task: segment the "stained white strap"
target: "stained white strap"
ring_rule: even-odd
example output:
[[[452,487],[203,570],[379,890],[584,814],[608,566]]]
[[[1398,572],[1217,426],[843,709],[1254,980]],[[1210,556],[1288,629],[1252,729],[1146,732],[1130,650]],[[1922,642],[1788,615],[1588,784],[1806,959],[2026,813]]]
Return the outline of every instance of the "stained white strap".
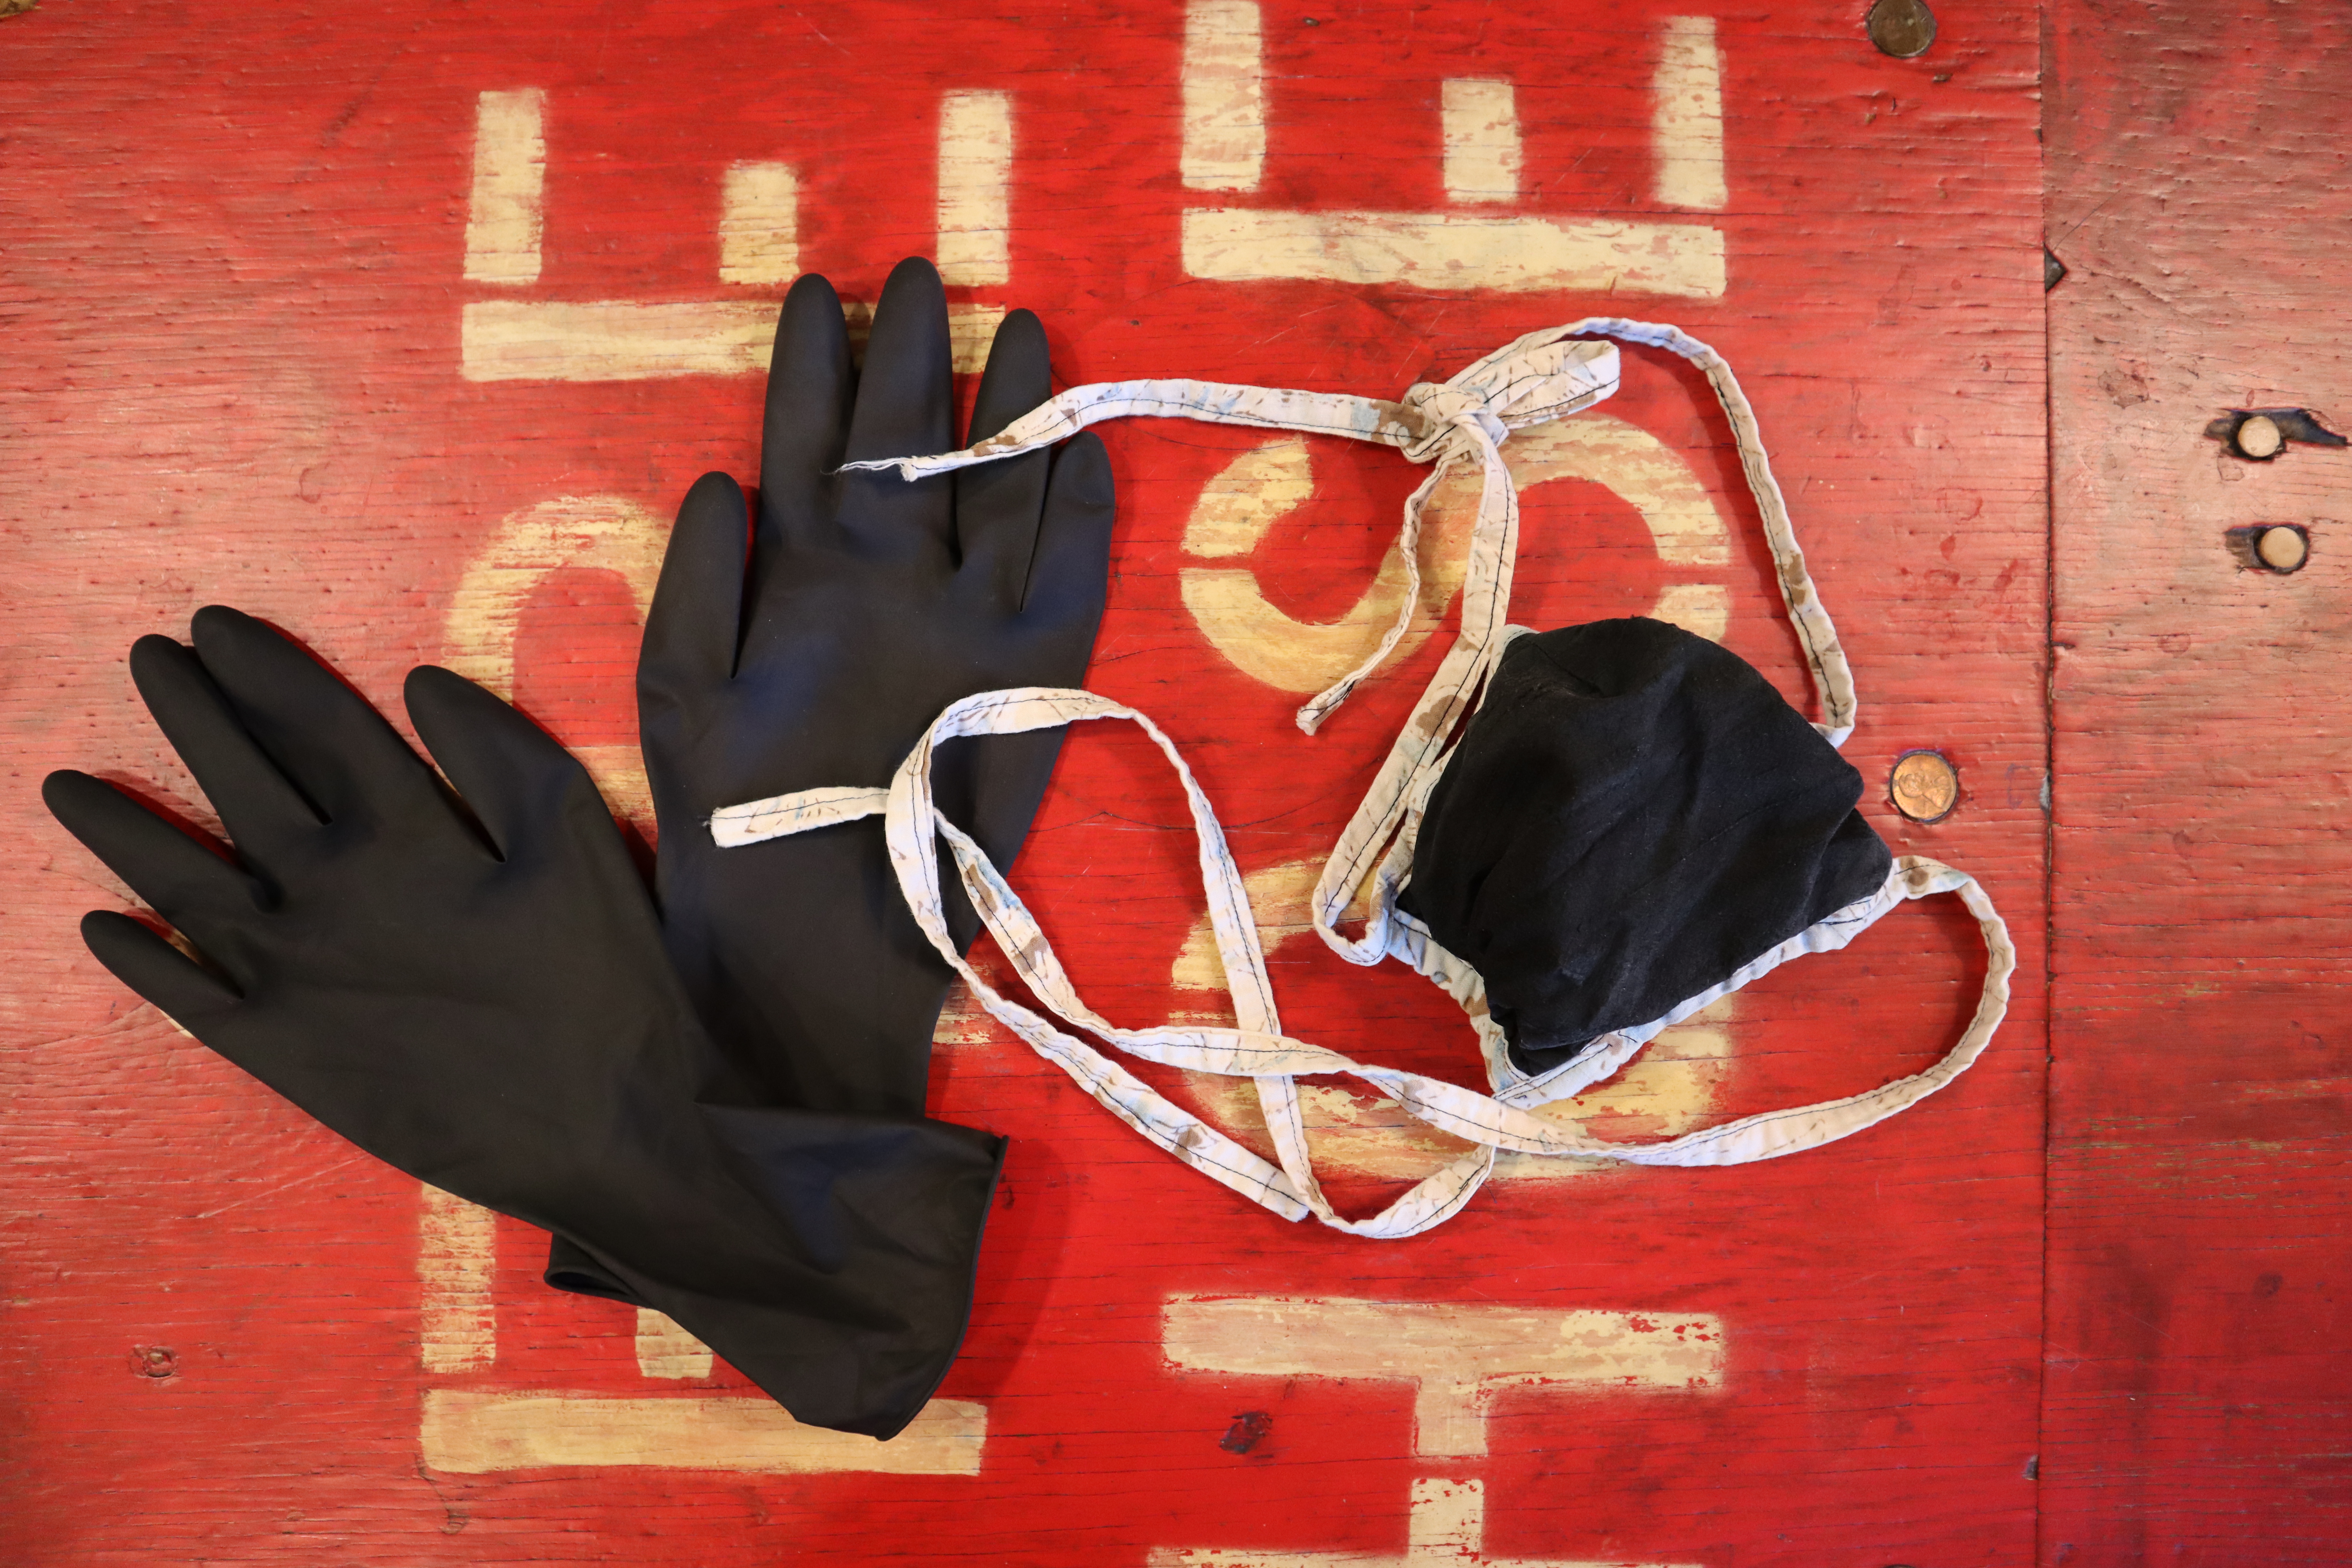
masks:
[[[1129,416],[1171,417],[1349,437],[1398,447],[1410,460],[1435,465],[1405,504],[1402,538],[1407,580],[1397,619],[1371,656],[1300,709],[1297,721],[1308,734],[1389,655],[1404,634],[1419,599],[1418,536],[1423,508],[1451,462],[1480,455],[1487,465],[1465,598],[1465,625],[1481,593],[1508,601],[1508,551],[1497,574],[1496,532],[1506,530],[1516,550],[1516,494],[1496,448],[1510,430],[1549,421],[1606,399],[1619,385],[1619,355],[1612,344],[1576,340],[1592,322],[1532,331],[1490,354],[1443,384],[1415,384],[1400,401],[1189,380],[1137,381],[1088,384],[1067,390],[985,440],[957,453],[845,463],[845,470],[895,470],[909,480],[1039,449],[1106,420]]]
[[[718,810],[709,821],[714,840],[720,847],[730,847],[795,834],[880,813],[887,801],[886,788],[832,787],[809,790]]]
[[[1990,900],[1971,878],[1930,860],[1903,858],[1880,890],[1751,963],[1730,981],[1636,1033],[1643,1037],[1801,952],[1837,949],[1901,900],[1956,891],[1977,917],[1989,952],[1987,982],[1976,1014],[1957,1045],[1933,1067],[1862,1095],[1735,1121],[1658,1144],[1614,1145],[1529,1111],[1548,1095],[1488,1096],[1422,1075],[1368,1064],[1282,1035],[1253,914],[1216,816],[1171,742],[1141,713],[1089,692],[1034,688],[977,694],[948,707],[893,776],[883,815],[891,864],[919,925],[985,1008],[1146,1136],[1210,1176],[1289,1218],[1310,1213],[1333,1227],[1376,1238],[1414,1235],[1455,1213],[1490,1173],[1496,1150],[1667,1165],[1724,1165],[1779,1156],[1852,1134],[1925,1098],[1974,1062],[2004,1015],[2015,952]],[[1011,733],[1104,718],[1128,719],[1144,729],[1180,774],[1193,818],[1208,909],[1238,1025],[1119,1028],[1092,1011],[1078,995],[1035,921],[975,843],[938,812],[930,790],[931,756],[939,742],[961,736]],[[1335,1213],[1316,1181],[1292,1080],[1302,1074],[1353,1076],[1431,1126],[1479,1146],[1369,1220],[1350,1221]],[[1282,1167],[1276,1169],[1033,1011],[998,994],[957,952],[944,916],[934,836],[947,838],[970,900],[1015,972],[1054,1016],[1150,1061],[1257,1081]],[[839,803],[829,816],[790,795],[730,809],[730,822],[761,821],[759,830],[731,829],[742,843],[869,813],[865,805]]]
[[[1455,733],[1517,628],[1505,626],[1517,545],[1517,493],[1499,449],[1509,432],[1590,406],[1616,390],[1620,361],[1600,334],[1673,352],[1702,368],[1727,413],[1823,712],[1815,726],[1834,747],[1850,735],[1856,709],[1851,670],[1806,568],[1748,403],[1721,356],[1672,325],[1593,317],[1518,338],[1442,384],[1416,384],[1400,402],[1177,379],[1074,387],[966,451],[845,465],[916,479],[1034,450],[1110,417],[1167,416],[1344,437],[1391,446],[1433,470],[1405,502],[1400,545],[1408,577],[1397,620],[1368,658],[1300,709],[1297,722],[1309,733],[1397,647],[1419,599],[1418,538],[1425,502],[1454,463],[1477,461],[1482,487],[1465,579],[1461,630],[1327,863],[1311,906],[1318,934],[1353,963],[1399,957],[1447,990],[1468,1012],[1483,1046],[1495,1098],[1413,1074],[1369,1066],[1281,1036],[1251,913],[1214,816],[1171,743],[1139,713],[1083,692],[1034,689],[982,694],[950,706],[898,772],[884,808],[894,864],[919,922],[989,1010],[1153,1142],[1274,1211],[1376,1237],[1414,1234],[1454,1213],[1490,1174],[1496,1149],[1660,1164],[1732,1163],[1782,1154],[1857,1131],[1930,1093],[1974,1060],[2000,1018],[2014,956],[1998,916],[1974,880],[1929,860],[1900,860],[1884,889],[1766,953],[1727,982],[1649,1024],[1602,1038],[1568,1066],[1531,1079],[1517,1072],[1486,1007],[1482,978],[1395,905],[1425,805]],[[953,735],[1003,733],[1111,716],[1141,723],[1180,773],[1192,805],[1213,921],[1239,1027],[1119,1030],[1085,1007],[1029,914],[974,845],[931,806],[928,772],[932,745]],[[1841,946],[1900,900],[1954,890],[1978,917],[1991,956],[1983,1002],[1962,1040],[1934,1068],[1863,1096],[1736,1121],[1666,1143],[1630,1148],[1599,1142],[1528,1112],[1615,1072],[1660,1030],[1791,957]],[[1410,1114],[1479,1146],[1369,1221],[1345,1221],[1331,1209],[1314,1174],[1294,1077],[1315,1072],[1348,1073],[1393,1097]],[[994,993],[954,951],[940,908],[933,834],[948,837],[971,899],[1021,976],[1056,1016],[1152,1061],[1254,1079],[1281,1165],[1278,1171],[1040,1016]],[[836,788],[751,803],[717,813],[710,826],[720,844],[746,843],[873,814],[877,791]],[[1369,874],[1372,911],[1361,939],[1342,938],[1336,926]]]

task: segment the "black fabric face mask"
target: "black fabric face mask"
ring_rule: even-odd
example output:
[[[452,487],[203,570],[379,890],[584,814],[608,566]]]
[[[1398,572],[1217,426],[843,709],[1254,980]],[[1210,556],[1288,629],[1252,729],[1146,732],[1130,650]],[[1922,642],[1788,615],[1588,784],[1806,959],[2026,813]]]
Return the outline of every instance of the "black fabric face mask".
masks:
[[[1429,796],[1412,858],[1412,878],[1396,902],[1484,977],[1491,1015],[1506,1034],[1515,1065],[1530,1076],[1569,1062],[1600,1036],[1647,1022],[1729,978],[1747,963],[1885,885],[1894,857],[1857,810],[1862,778],[1760,674],[1736,655],[1678,626],[1634,616],[1517,637],[1503,653],[1482,702]]]

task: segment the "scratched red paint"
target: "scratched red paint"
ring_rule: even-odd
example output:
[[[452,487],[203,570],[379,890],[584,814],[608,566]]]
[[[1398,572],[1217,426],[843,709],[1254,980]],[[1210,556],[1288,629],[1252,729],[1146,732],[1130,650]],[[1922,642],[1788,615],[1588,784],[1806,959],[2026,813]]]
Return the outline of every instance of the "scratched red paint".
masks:
[[[2345,912],[2352,736],[2341,680],[2350,627],[2343,553],[2346,454],[2297,446],[2269,465],[2229,458],[2202,430],[2231,407],[2309,406],[2345,430],[2352,358],[2312,324],[2336,310],[2335,236],[2351,213],[2338,169],[2352,118],[2327,76],[2352,47],[2342,15],[2166,3],[2116,14],[2069,7],[2057,27],[2048,232],[2071,277],[2051,296],[2056,587],[2054,729],[2058,768],[2043,1539],[2044,1561],[2081,1568],[2142,1563],[2336,1564],[2352,1552],[2352,1468],[2347,1450],[2347,1098],[2352,1090],[2352,922]],[[2288,577],[2244,570],[2226,549],[2225,531],[2263,521],[2309,527],[2310,562]]]
[[[1652,19],[1589,1],[1516,11],[1451,0],[1414,9],[1277,1],[1265,7],[1271,136],[1259,193],[1189,198],[1177,175],[1181,6],[1074,5],[1017,15],[921,5],[396,9],[45,7],[0,26],[8,90],[0,497],[11,589],[5,835],[24,871],[8,907],[0,1326],[0,1540],[11,1563],[341,1563],[919,1561],[1139,1565],[1153,1549],[1402,1553],[1414,1481],[1482,1481],[1489,1556],[1733,1563],[2019,1563],[2033,1552],[2042,1291],[2044,423],[2034,9],[1950,4],[1927,58],[1888,61],[1843,4],[1721,16],[1728,208],[1662,213],[1650,196]],[[1756,1168],[1498,1184],[1444,1231],[1390,1247],[1285,1226],[1164,1160],[1003,1036],[940,1052],[935,1110],[1015,1139],[967,1351],[942,1394],[988,1408],[979,1476],[760,1475],[591,1468],[448,1475],[420,1461],[424,1386],[642,1392],[627,1311],[538,1288],[535,1236],[501,1226],[496,1364],[429,1379],[418,1370],[415,1184],[354,1154],[141,1008],[81,953],[72,919],[119,892],[37,809],[38,773],[71,763],[199,807],[132,702],[120,658],[131,637],[226,599],[287,626],[380,700],[412,662],[439,658],[453,586],[499,519],[561,495],[619,495],[662,514],[702,468],[755,469],[756,377],[480,384],[459,376],[459,309],[472,300],[711,300],[776,292],[717,282],[716,191],[730,163],[783,159],[800,171],[802,263],[869,300],[898,257],[931,248],[939,96],[969,88],[1013,96],[1011,283],[954,297],[1040,309],[1068,380],[1171,373],[1390,395],[1536,327],[1601,310],[1677,321],[1723,349],[1750,391],[1861,686],[1865,808],[1895,845],[1976,871],[2006,912],[2023,954],[2011,1020],[1979,1068],[1911,1116],[1825,1151]],[[1178,592],[1184,525],[1203,482],[1251,440],[1207,427],[1129,424],[1108,432],[1123,500],[1111,602],[1090,684],[1153,713],[1188,751],[1249,869],[1317,854],[1342,822],[1444,639],[1384,672],[1312,741],[1195,626]],[[1438,82],[1452,76],[1517,81],[1529,212],[1719,226],[1730,284],[1720,300],[1188,279],[1176,237],[1187,205],[1440,209]],[[1717,1317],[1727,1373],[1704,1392],[1506,1390],[1491,1405],[1483,1458],[1416,1457],[1409,1384],[1177,1372],[1158,1341],[1164,1299],[1209,1291]],[[1074,742],[1018,876],[1091,1000],[1114,1017],[1160,1016],[1172,958],[1201,907],[1173,784],[1135,737]],[[1971,1005],[1981,961],[1966,921],[1931,905],[1759,984],[1738,1024],[1724,1114],[1867,1087],[1939,1054]],[[616,578],[574,571],[541,586],[517,637],[519,699],[573,744],[626,742],[631,603]],[[1732,529],[1729,643],[1797,693],[1802,680],[1722,424],[1696,376],[1636,351],[1612,414],[1687,452]],[[1369,580],[1412,472],[1383,453],[1317,449],[1325,487],[1252,557],[1269,600],[1299,619],[1338,614]],[[1643,608],[1665,580],[1629,506],[1591,486],[1560,485],[1533,502],[1518,618],[1544,625]],[[1353,972],[1295,942],[1275,962],[1286,1022],[1307,1037],[1408,1065],[1469,1072],[1470,1042],[1447,1002],[1409,973]],[[520,289],[464,281],[477,96],[526,87],[547,93],[544,274]],[[1932,744],[1961,769],[1962,807],[1933,828],[1904,825],[1875,787],[1900,752]],[[129,1353],[169,1346],[175,1375],[137,1375]],[[1229,1451],[1237,1410],[1265,1413],[1264,1438]]]

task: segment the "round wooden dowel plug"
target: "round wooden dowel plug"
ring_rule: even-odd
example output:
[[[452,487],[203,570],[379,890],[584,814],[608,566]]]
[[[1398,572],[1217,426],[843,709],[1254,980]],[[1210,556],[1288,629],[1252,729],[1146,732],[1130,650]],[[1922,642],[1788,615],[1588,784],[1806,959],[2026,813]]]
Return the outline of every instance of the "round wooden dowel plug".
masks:
[[[2233,436],[2233,443],[2243,456],[2259,460],[2265,460],[2277,455],[2284,446],[2284,439],[2278,424],[2267,416],[2252,415],[2241,421]]]
[[[2273,526],[2263,531],[2257,542],[2257,554],[2264,565],[2277,573],[2293,573],[2305,563],[2308,551],[2307,542],[2302,531],[2290,526]]]

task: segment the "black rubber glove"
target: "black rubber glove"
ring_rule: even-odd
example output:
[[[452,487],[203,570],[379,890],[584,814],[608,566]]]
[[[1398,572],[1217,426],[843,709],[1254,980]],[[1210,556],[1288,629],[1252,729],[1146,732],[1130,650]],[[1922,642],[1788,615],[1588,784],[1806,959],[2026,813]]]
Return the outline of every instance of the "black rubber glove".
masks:
[[[918,1412],[953,1358],[1003,1141],[913,1115],[759,1108],[714,1048],[668,962],[652,903],[590,778],[554,742],[491,695],[444,669],[413,671],[405,692],[410,718],[464,805],[367,705],[309,656],[257,621],[216,606],[195,616],[194,651],[156,636],[133,647],[131,670],[149,708],[213,804],[236,847],[235,861],[96,778],[68,771],[50,775],[43,795],[58,819],[204,953],[201,966],[135,919],[100,910],[85,918],[84,939],[110,971],[203,1041],[371,1153],[444,1190],[556,1232],[634,1298],[667,1313],[807,1423],[887,1437]]]
[[[745,504],[733,479],[707,474],[684,500],[647,620],[638,675],[641,741],[658,823],[657,884],[666,937],[677,970],[712,1034],[772,1103],[861,1115],[921,1117],[932,1035],[952,974],[915,925],[891,869],[878,817],[740,847],[718,848],[707,823],[716,808],[821,785],[881,786],[944,706],[972,692],[1005,687],[1081,685],[1105,598],[1114,491],[1106,452],[1091,434],[1057,448],[912,484],[892,474],[835,472],[844,461],[956,450],[949,331],[941,283],[929,262],[911,258],[895,268],[877,309],[862,375],[852,368],[841,306],[824,279],[803,276],[783,301],[768,387],[758,513],[747,556]],[[942,749],[935,782],[940,805],[1004,868],[1013,864],[1061,745],[1059,731],[955,742]],[[972,439],[992,434],[1050,395],[1047,344],[1035,317],[1016,310],[1000,326],[974,405]],[[550,1257],[551,1284],[630,1299],[559,1242]],[[950,875],[951,924],[967,945],[978,925]]]

